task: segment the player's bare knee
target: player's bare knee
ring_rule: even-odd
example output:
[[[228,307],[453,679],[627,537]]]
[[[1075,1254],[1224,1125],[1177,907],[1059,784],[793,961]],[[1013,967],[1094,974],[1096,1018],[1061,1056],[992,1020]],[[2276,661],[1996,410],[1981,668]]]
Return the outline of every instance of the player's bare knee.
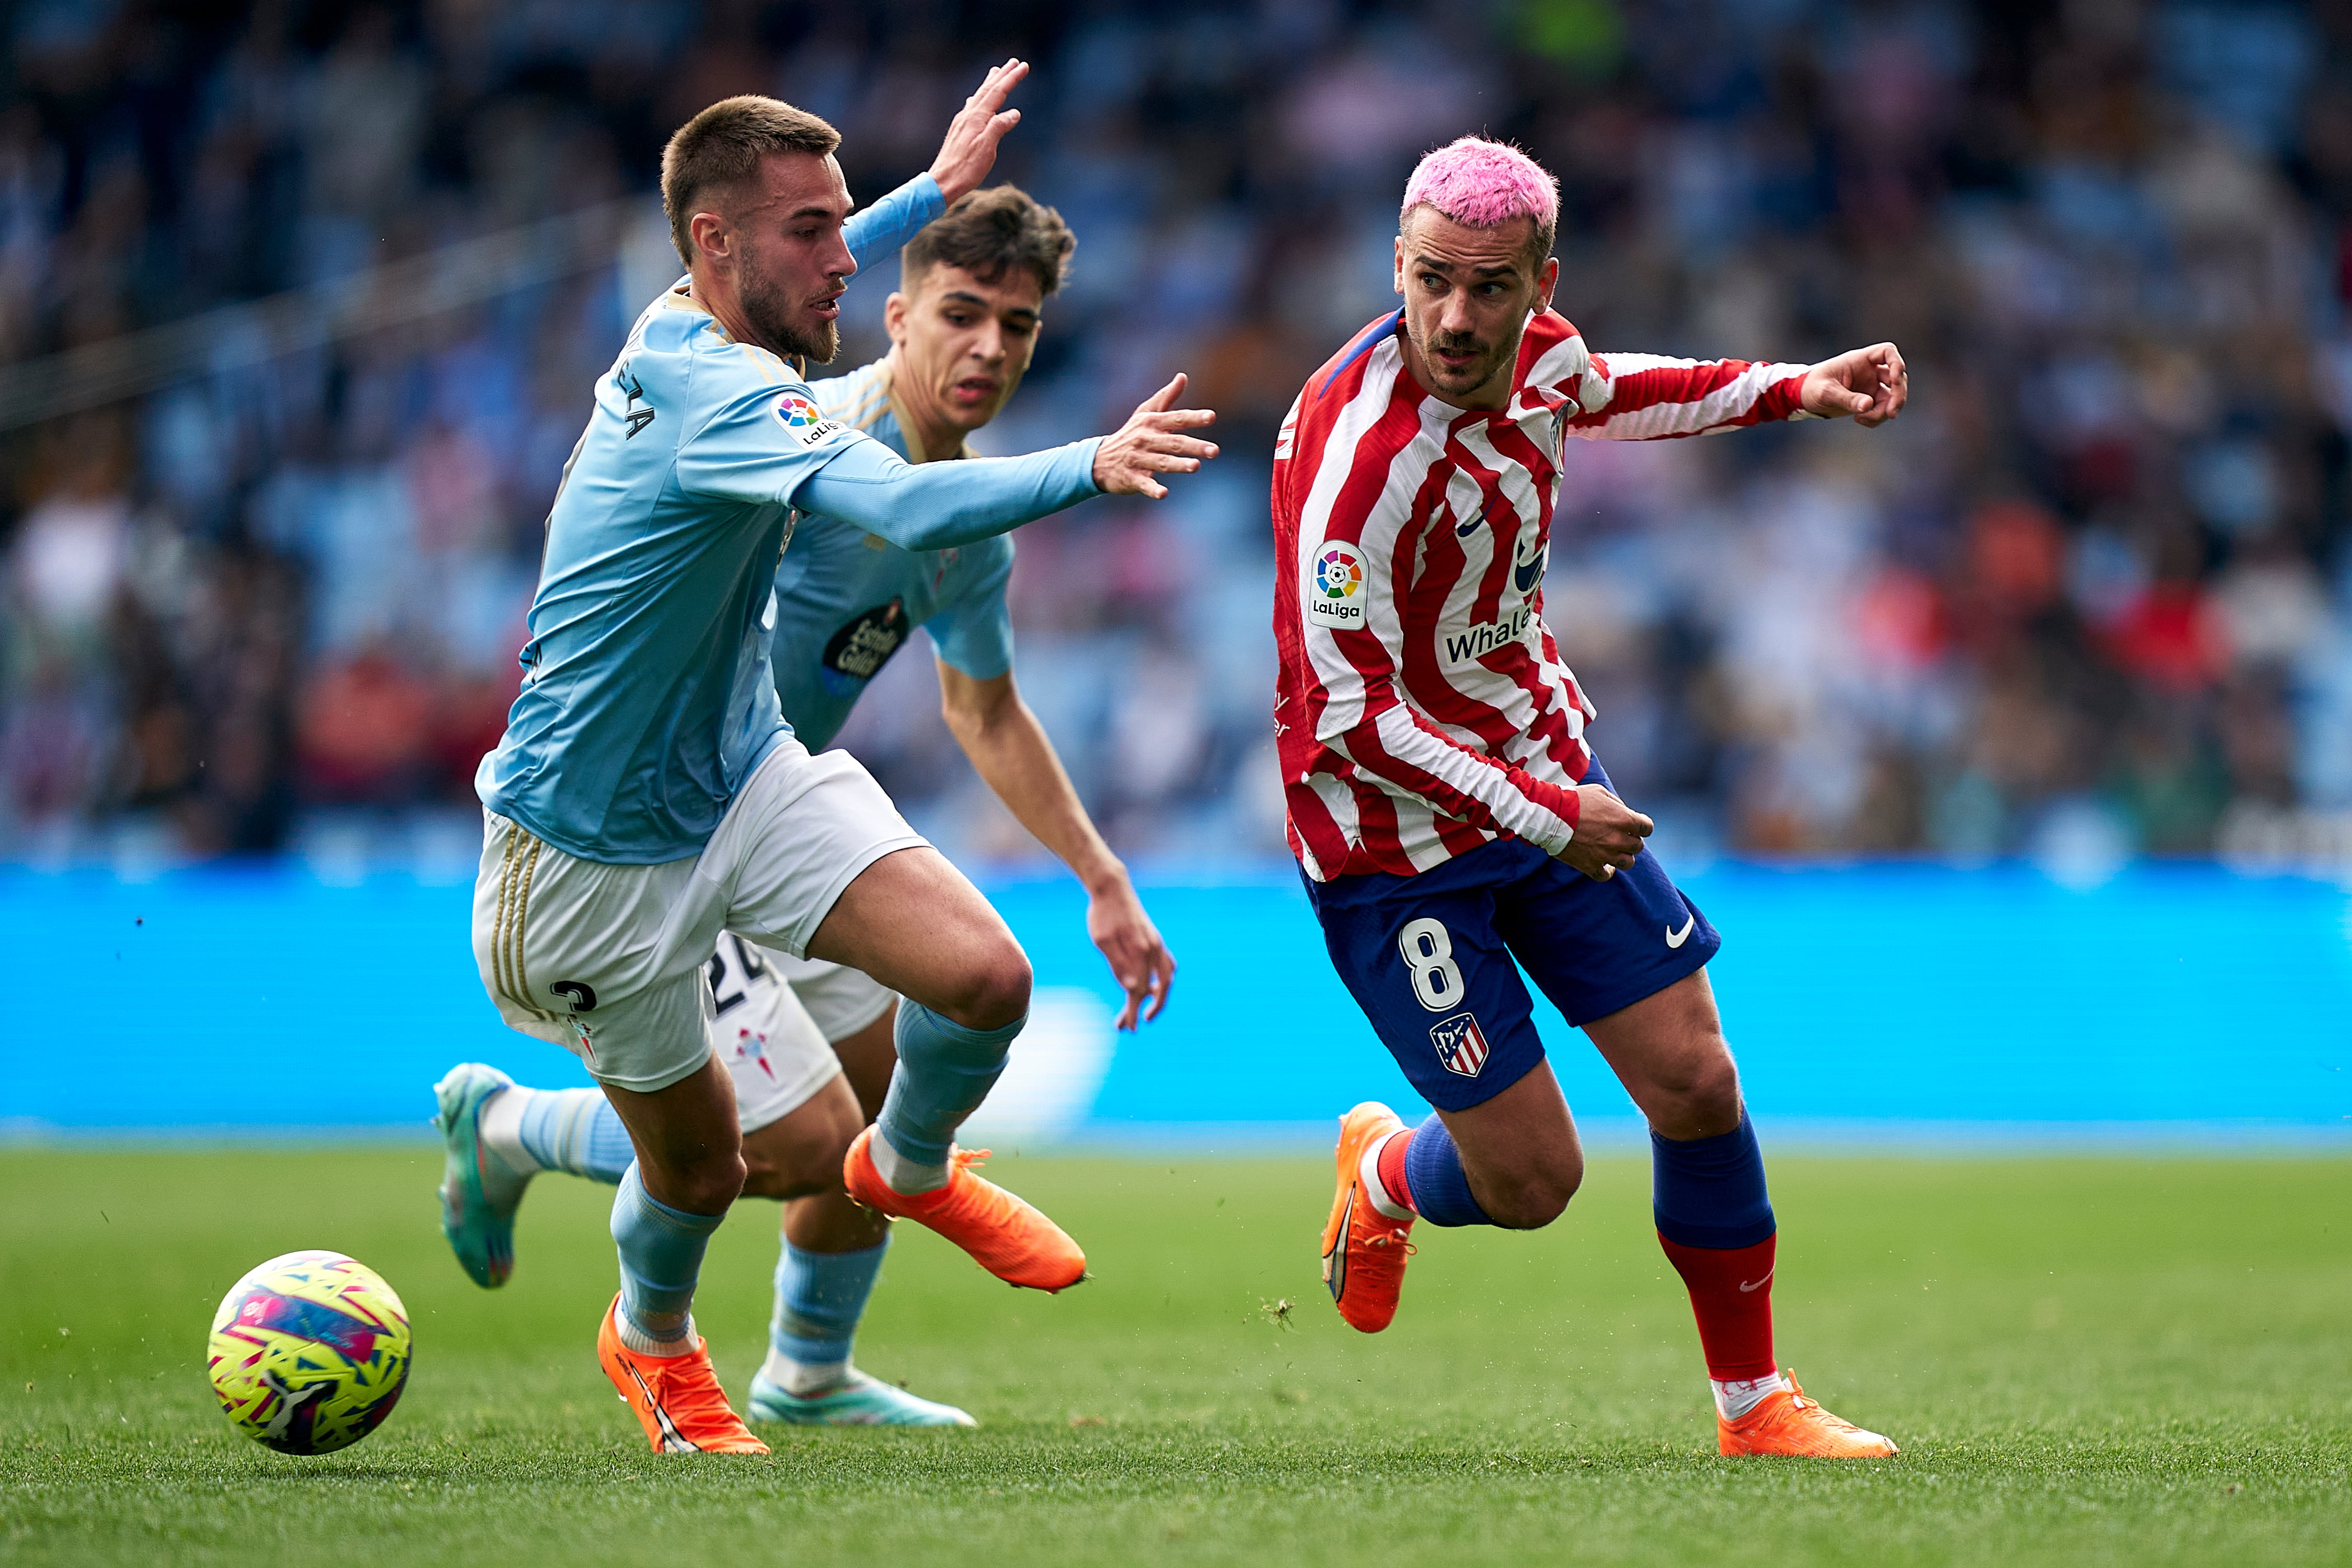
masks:
[[[708,1215],[723,1214],[743,1191],[747,1175],[746,1164],[740,1152],[730,1151],[721,1153],[713,1152],[672,1175],[671,1180],[685,1201],[672,1205],[691,1213]]]
[[[1498,1190],[1481,1195],[1483,1205],[1495,1225],[1502,1228],[1539,1229],[1559,1218],[1581,1185],[1582,1163],[1580,1156],[1556,1168],[1529,1173],[1496,1186]]]
[[[1032,970],[1024,952],[1008,938],[1004,942],[992,944],[990,951],[969,969],[952,1007],[944,1010],[951,1020],[970,1029],[994,1030],[1020,1020],[1028,1011],[1033,980]]]
[[[785,1190],[788,1179],[781,1163],[747,1142],[741,1154],[746,1174],[739,1195],[745,1197],[781,1199],[792,1194]]]
[[[1740,1100],[1739,1082],[1736,1065],[1719,1034],[1711,1037],[1711,1047],[1694,1051],[1664,1069],[1653,1072],[1651,1094],[1645,1099],[1654,1126],[1668,1138],[1685,1139],[1727,1131],[1737,1124]]]
[[[1738,1123],[1740,1103],[1738,1073],[1728,1050],[1717,1036],[1716,1047],[1692,1074],[1683,1096],[1687,1115],[1710,1126],[1727,1130]]]
[[[841,1158],[838,1152],[832,1157],[829,1167],[822,1152],[796,1150],[785,1157],[764,1157],[747,1148],[745,1157],[747,1172],[740,1196],[784,1201],[837,1188],[840,1184]]]

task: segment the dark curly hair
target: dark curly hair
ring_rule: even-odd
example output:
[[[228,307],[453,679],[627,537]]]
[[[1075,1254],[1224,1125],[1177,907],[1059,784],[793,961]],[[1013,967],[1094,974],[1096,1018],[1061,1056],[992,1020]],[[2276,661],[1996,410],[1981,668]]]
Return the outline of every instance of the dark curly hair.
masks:
[[[906,246],[901,257],[902,286],[909,289],[929,268],[942,264],[958,268],[992,285],[999,282],[1012,267],[1026,268],[1036,277],[1043,295],[1049,296],[1066,280],[1076,240],[1055,209],[1040,204],[1016,187],[1008,184],[969,192]]]

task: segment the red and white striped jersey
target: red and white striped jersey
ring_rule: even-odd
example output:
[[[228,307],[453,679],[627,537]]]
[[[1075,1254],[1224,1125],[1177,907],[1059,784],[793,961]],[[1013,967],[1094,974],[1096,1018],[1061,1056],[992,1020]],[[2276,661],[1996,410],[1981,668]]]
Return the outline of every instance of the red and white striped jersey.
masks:
[[[1570,841],[1579,816],[1575,786],[1591,766],[1582,731],[1595,710],[1563,662],[1542,616],[1541,587],[1566,437],[1644,439],[1694,435],[1796,416],[1805,365],[1591,353],[1571,323],[1547,310],[1527,326],[1510,401],[1503,411],[1463,411],[1423,393],[1402,362],[1400,312],[1370,325],[1309,380],[1283,423],[1275,453],[1271,499],[1277,562],[1274,619],[1279,656],[1276,726],[1293,850],[1314,879],[1372,871],[1410,876],[1507,834],[1555,854]]]

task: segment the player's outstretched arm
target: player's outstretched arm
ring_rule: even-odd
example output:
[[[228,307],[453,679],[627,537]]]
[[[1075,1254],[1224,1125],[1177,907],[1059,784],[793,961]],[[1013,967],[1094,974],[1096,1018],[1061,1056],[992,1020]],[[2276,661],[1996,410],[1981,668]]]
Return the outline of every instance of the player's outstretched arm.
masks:
[[[1216,445],[1181,433],[1214,423],[1213,411],[1174,407],[1189,381],[1181,372],[1141,405],[1120,429],[1103,440],[1095,454],[1093,475],[1095,484],[1104,494],[1139,494],[1157,500],[1168,494],[1156,475],[1197,471],[1202,462],[1218,456]]]
[[[856,432],[835,432],[822,465],[774,498],[806,510],[840,518],[905,549],[921,551],[959,546],[1003,532],[1098,494],[1166,495],[1155,475],[1192,471],[1218,454],[1214,445],[1181,433],[1213,422],[1212,411],[1171,407],[1186,381],[1181,374],[1147,403],[1115,434],[1022,457],[916,466],[906,463],[881,443]]]
[[[1642,440],[1683,437],[1798,416],[1852,417],[1871,427],[1899,416],[1907,396],[1907,371],[1895,344],[1880,343],[1813,364],[1726,360],[1692,360],[1641,353],[1592,354],[1590,369],[1572,382],[1572,394],[1584,411],[1569,419],[1567,433],[1583,438]]]
[[[1041,723],[1019,695],[1010,673],[985,679],[968,675],[942,658],[938,664],[944,719],[983,780],[1027,830],[1073,870],[1088,892],[1087,933],[1106,958],[1128,998],[1115,1026],[1123,1031],[1157,1017],[1165,1005],[1177,965],[1139,900],[1126,868],[1108,847],[1087,816]]]
[[[1849,352],[1812,366],[1803,380],[1800,404],[1805,413],[1826,418],[1850,416],[1864,427],[1874,427],[1899,416],[1907,399],[1907,369],[1897,347],[1889,342]]]
[[[948,205],[979,185],[993,166],[999,142],[1021,120],[1021,111],[1003,107],[1011,91],[1029,73],[1029,65],[1016,58],[991,69],[952,120],[929,173]]]
[[[1604,785],[1590,784],[1578,787],[1580,812],[1572,840],[1555,854],[1558,859],[1595,880],[1609,880],[1618,870],[1630,868],[1654,826],[1654,821],[1627,806]]]

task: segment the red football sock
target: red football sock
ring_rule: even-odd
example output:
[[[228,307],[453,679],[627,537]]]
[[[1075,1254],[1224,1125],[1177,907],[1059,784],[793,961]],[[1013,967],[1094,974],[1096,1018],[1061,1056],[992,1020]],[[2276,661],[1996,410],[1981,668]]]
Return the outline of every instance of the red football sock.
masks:
[[[1376,1157],[1376,1169],[1380,1184],[1392,1200],[1418,1214],[1418,1208],[1411,1194],[1405,1166],[1405,1153],[1412,1141],[1412,1131],[1408,1130],[1403,1133],[1391,1135]]]
[[[1743,1381],[1769,1376],[1778,1371],[1773,1350],[1770,1289],[1777,1237],[1740,1249],[1713,1249],[1681,1246],[1660,1235],[1661,1247],[1685,1283],[1693,1307],[1709,1377],[1717,1382]]]

